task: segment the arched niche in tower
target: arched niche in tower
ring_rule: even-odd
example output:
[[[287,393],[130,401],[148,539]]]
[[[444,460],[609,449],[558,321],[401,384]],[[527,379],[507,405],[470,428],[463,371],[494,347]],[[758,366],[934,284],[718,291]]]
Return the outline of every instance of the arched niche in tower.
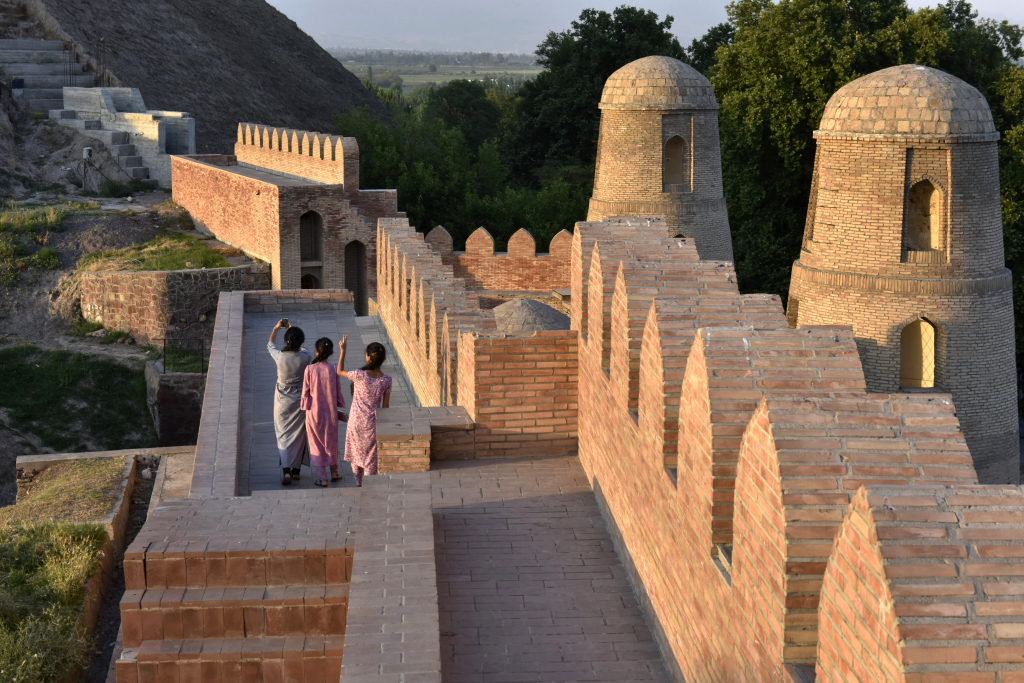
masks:
[[[943,204],[942,191],[926,178],[914,184],[908,192],[905,236],[907,249],[913,251],[937,251],[942,249],[942,224]]]
[[[689,181],[689,158],[686,141],[680,136],[676,135],[672,137],[665,143],[663,161],[663,192],[669,193],[690,192]]]
[[[323,220],[320,214],[315,211],[309,211],[300,216],[300,261],[318,261],[322,260]]]
[[[905,326],[901,332],[900,367],[900,387],[905,388],[931,388],[935,386],[935,355],[936,330],[934,325],[925,319],[918,319]]]

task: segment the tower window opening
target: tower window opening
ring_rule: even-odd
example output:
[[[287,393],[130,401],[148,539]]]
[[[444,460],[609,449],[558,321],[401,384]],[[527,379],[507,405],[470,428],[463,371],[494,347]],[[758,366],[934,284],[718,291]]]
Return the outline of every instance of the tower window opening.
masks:
[[[926,320],[920,319],[911,323],[904,328],[901,334],[900,386],[907,388],[930,388],[935,386],[934,378],[935,374],[935,326]]]
[[[922,180],[911,187],[908,197],[907,218],[907,248],[914,251],[933,251],[941,249],[942,194],[929,180]]]
[[[308,211],[300,217],[300,257],[302,261],[321,261],[322,249],[322,231],[323,221],[321,215],[314,211]]]
[[[682,137],[672,136],[665,145],[663,163],[663,192],[689,192],[689,183],[687,163],[686,142]]]

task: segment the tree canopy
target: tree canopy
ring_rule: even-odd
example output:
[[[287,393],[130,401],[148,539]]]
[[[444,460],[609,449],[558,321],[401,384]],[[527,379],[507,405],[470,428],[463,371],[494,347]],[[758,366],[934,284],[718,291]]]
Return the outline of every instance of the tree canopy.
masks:
[[[1003,137],[1000,148],[1007,261],[1019,271],[1024,267],[1024,224],[1020,209],[1024,186],[1020,165],[1022,148],[1021,68],[1013,63],[1022,56],[1020,28],[979,18],[966,0],[950,0],[942,6],[911,11],[902,0],[737,0],[728,6],[730,24],[736,28],[733,40],[719,44],[713,64],[705,67],[719,97],[724,181],[741,290],[774,292],[786,297],[792,261],[797,258],[807,210],[815,148],[812,136],[830,96],[845,84],[868,73],[899,64],[916,63],[941,69],[976,86],[988,99]],[[712,42],[722,33],[718,26],[705,37]],[[1018,314],[1018,340],[1024,317]]]

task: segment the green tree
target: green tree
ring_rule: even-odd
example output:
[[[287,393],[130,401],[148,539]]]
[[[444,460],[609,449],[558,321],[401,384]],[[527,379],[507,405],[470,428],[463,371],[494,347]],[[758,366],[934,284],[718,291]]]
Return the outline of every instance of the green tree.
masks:
[[[1020,31],[1012,25],[978,20],[965,0],[953,0],[936,8],[911,12],[902,0],[738,0],[727,8],[736,32],[733,43],[721,45],[715,52],[712,81],[721,105],[723,172],[741,289],[779,293],[785,300],[792,262],[798,255],[807,207],[814,156],[813,132],[831,95],[846,83],[876,70],[903,63],[919,63],[943,69],[970,82],[986,94],[1019,52]]]
[[[718,48],[723,45],[731,44],[735,36],[735,27],[731,24],[726,22],[712,27],[701,39],[694,39],[686,50],[687,59],[688,63],[706,76],[710,76],[712,68],[715,64],[715,55]]]
[[[537,49],[538,61],[546,69],[520,89],[512,114],[503,119],[502,153],[517,184],[534,187],[544,175],[543,167],[592,166],[595,160],[599,119],[598,105],[605,81],[614,71],[631,62],[650,55],[663,55],[683,59],[685,54],[677,39],[670,32],[674,19],[668,15],[661,21],[655,12],[622,5],[610,13],[586,8],[568,30],[549,33]],[[560,173],[547,173],[551,179],[560,178]]]
[[[422,111],[422,116],[441,120],[448,128],[459,127],[471,149],[476,152],[484,142],[497,136],[500,114],[498,106],[489,98],[487,89],[478,81],[454,80],[430,92]]]

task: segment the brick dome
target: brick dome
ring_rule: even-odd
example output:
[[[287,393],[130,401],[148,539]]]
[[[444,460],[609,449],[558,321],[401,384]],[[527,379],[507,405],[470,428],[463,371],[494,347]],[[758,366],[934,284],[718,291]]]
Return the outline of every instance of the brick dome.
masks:
[[[613,73],[605,83],[599,107],[605,109],[673,110],[678,109],[718,109],[712,85],[699,71],[676,59],[663,56],[650,56],[632,62]]]
[[[819,128],[821,133],[850,134],[968,135],[975,134],[991,134],[996,132],[988,104],[978,90],[960,79],[935,69],[917,65],[902,65],[881,70],[855,80],[838,90],[827,103]]]

